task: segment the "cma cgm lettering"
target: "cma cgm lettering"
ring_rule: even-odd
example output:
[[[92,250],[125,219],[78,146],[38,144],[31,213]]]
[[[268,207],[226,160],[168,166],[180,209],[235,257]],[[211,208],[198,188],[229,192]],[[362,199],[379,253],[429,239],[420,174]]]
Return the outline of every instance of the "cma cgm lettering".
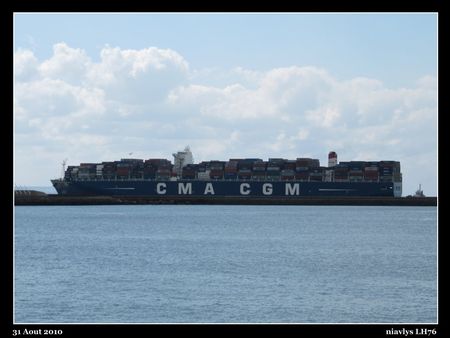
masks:
[[[238,194],[233,193],[232,189],[224,189],[224,186],[215,188],[213,183],[196,184],[195,191],[193,188],[193,182],[178,182],[176,190],[178,195],[216,195],[216,189],[220,195],[229,195],[233,196]],[[239,191],[238,195],[244,196],[253,194],[252,193],[253,188],[256,188],[256,195],[269,196],[273,195],[273,183],[260,183],[256,184],[248,183],[239,183],[237,191]],[[300,183],[284,183],[284,196],[300,196]],[[168,185],[174,184],[171,182],[158,182],[156,185],[156,195],[164,195],[168,194]],[[233,185],[227,184],[227,188],[229,188]]]
[[[263,197],[267,198],[276,197],[294,198],[300,196],[390,196],[399,197],[402,193],[402,175],[400,171],[400,161],[360,161],[338,162],[336,152],[330,152],[328,158],[328,166],[320,166],[319,160],[299,157],[294,160],[278,158],[270,158],[266,161],[256,158],[234,158],[227,161],[204,161],[194,165],[192,153],[187,147],[185,150],[174,154],[174,162],[164,159],[151,158],[146,160],[138,159],[122,159],[118,161],[95,163],[83,163],[65,168],[63,178],[51,180],[59,195],[97,196],[120,195],[149,196],[198,196]]]

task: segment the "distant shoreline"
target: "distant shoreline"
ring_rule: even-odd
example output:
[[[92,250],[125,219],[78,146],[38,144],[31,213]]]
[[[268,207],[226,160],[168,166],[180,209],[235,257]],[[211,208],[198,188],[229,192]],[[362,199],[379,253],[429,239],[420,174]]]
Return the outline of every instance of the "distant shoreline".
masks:
[[[382,206],[437,206],[437,197],[401,197],[397,198],[393,197],[308,197],[288,198],[240,197],[221,197],[217,196],[213,197],[181,196],[159,196],[155,197],[145,196],[63,196],[51,194],[37,195],[16,195],[14,203],[16,206],[25,205],[33,206],[46,205],[143,205],[166,204],[218,205],[327,205]]]

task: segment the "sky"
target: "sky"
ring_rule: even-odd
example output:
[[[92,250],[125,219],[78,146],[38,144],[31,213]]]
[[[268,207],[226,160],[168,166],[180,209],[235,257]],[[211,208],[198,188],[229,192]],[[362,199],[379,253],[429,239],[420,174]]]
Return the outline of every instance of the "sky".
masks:
[[[173,159],[171,154],[190,145],[195,161],[250,157],[317,158],[326,167],[328,151],[337,151],[339,161],[362,160],[400,160],[403,176],[403,196],[413,194],[421,183],[426,196],[437,196],[437,14],[431,13],[188,13],[109,13],[101,14],[79,13],[15,13],[14,21],[14,183],[18,186],[50,186],[50,179],[61,177],[61,163],[66,158],[69,165],[115,160],[128,157]]]

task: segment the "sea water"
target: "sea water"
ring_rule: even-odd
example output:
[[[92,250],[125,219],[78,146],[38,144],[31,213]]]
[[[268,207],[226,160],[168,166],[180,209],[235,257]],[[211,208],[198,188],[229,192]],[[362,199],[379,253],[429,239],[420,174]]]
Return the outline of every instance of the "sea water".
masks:
[[[273,206],[140,205],[132,206],[15,206],[14,225],[14,319],[16,323],[437,323],[437,207],[314,206]]]

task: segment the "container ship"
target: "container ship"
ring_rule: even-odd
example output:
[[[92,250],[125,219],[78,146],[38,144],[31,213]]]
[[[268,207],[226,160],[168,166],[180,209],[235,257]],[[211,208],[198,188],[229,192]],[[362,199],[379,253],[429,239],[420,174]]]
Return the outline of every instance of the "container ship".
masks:
[[[336,152],[332,151],[328,154],[328,167],[320,166],[319,159],[305,158],[298,158],[294,160],[279,158],[270,158],[266,161],[258,158],[236,158],[225,161],[216,160],[206,161],[195,164],[190,150],[187,146],[184,150],[173,154],[174,159],[173,163],[167,159],[153,158],[145,160],[141,159],[127,158],[116,161],[96,163],[83,163],[65,168],[65,161],[63,165],[63,178],[50,180],[59,195],[80,196],[200,196],[242,197],[289,198],[312,196],[381,196],[402,197],[402,175],[400,171],[400,161],[358,161],[338,162]]]

